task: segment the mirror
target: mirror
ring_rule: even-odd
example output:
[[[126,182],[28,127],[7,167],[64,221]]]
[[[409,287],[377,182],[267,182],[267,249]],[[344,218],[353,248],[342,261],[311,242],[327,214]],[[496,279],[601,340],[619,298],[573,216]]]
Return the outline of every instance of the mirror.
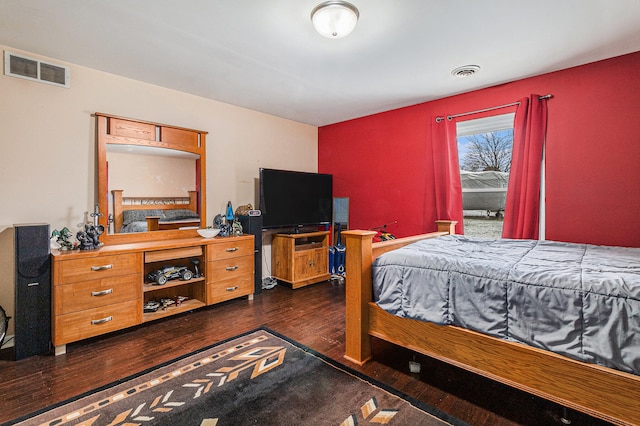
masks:
[[[99,221],[106,229],[104,242],[109,244],[195,236],[197,228],[204,227],[206,222],[205,205],[205,144],[206,132],[96,113],[98,140],[98,202],[100,213]]]

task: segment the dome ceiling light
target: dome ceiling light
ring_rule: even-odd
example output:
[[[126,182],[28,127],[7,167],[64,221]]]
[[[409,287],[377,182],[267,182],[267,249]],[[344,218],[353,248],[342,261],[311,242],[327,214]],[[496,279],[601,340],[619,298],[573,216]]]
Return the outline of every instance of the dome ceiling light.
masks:
[[[344,37],[352,32],[359,18],[359,11],[355,6],[345,1],[326,1],[315,7],[311,13],[311,19],[316,30],[325,37],[335,39]]]

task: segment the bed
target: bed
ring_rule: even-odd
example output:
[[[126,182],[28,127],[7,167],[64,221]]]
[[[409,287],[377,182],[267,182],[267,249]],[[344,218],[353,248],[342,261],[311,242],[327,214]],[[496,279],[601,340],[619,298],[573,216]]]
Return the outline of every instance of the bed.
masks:
[[[123,195],[123,190],[112,190],[114,232],[119,233],[127,233],[179,229],[200,228],[201,220],[199,215],[197,191],[188,191],[188,195],[172,197],[128,197]]]
[[[407,318],[390,313],[375,304],[372,274],[374,260],[383,254],[422,240],[438,238],[454,233],[455,221],[437,221],[437,232],[376,243],[371,242],[375,233],[370,231],[343,231],[346,248],[346,359],[361,365],[371,359],[371,336],[379,338],[451,364],[616,424],[640,424],[640,377],[634,370],[635,361],[630,361],[631,366],[619,365],[615,368],[579,360],[565,350],[564,355],[550,351],[543,344],[536,347],[516,341],[513,337],[500,337],[498,332],[493,336],[480,331],[447,324],[456,322],[439,321],[431,322]],[[634,310],[632,319],[637,322],[640,313]],[[625,359],[633,359],[633,354],[626,353]]]

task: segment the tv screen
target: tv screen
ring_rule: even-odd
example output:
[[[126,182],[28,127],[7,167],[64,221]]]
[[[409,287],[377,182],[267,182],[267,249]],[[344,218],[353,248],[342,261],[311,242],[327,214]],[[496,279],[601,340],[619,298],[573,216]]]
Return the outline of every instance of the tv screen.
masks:
[[[264,228],[289,227],[300,227],[310,225],[317,225],[330,224],[332,220],[332,203],[333,199],[332,186],[332,175],[324,174],[260,168],[260,206]]]

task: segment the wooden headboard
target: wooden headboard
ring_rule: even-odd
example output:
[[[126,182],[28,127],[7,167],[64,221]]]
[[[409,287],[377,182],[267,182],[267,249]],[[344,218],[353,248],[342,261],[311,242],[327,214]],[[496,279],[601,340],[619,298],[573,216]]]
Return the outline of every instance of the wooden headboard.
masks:
[[[168,210],[187,209],[195,212],[199,212],[198,205],[198,195],[197,191],[188,191],[188,196],[168,197],[127,197],[123,196],[123,190],[112,190],[113,200],[113,214],[114,232],[119,233],[123,225],[123,211],[128,210]],[[188,226],[184,222],[177,224],[158,224],[159,217],[147,217],[148,231],[164,229],[176,229],[181,226]],[[193,226],[200,226],[200,221],[194,222]]]

